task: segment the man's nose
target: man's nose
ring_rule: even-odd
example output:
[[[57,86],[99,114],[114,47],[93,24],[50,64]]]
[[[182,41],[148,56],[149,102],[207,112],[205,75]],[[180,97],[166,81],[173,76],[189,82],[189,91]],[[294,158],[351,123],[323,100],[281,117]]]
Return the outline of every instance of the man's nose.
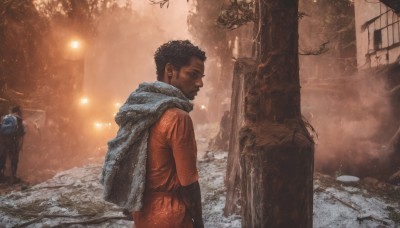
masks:
[[[202,78],[199,78],[196,82],[196,87],[200,87],[199,88],[203,87],[203,83]]]

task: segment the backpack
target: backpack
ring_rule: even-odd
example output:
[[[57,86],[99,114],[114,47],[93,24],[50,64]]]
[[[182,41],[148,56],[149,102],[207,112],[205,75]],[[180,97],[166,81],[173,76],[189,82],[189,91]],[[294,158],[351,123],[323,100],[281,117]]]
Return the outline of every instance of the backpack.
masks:
[[[17,132],[18,128],[18,126],[17,117],[13,115],[9,114],[4,116],[1,122],[0,131],[1,134],[6,136],[10,136],[15,134]]]

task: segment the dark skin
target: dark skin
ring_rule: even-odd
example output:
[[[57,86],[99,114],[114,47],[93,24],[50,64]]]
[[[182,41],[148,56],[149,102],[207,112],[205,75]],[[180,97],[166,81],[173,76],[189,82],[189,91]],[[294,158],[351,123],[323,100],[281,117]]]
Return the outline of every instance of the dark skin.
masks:
[[[204,67],[204,62],[199,59],[193,56],[190,60],[188,65],[182,67],[178,70],[174,68],[172,64],[166,64],[164,73],[163,82],[170,84],[179,89],[188,99],[193,100],[197,94],[201,87],[203,87]],[[200,186],[198,181],[187,186],[182,186],[180,193],[188,211],[192,219],[194,228],[203,228],[204,226],[202,216],[201,196],[200,191]]]
[[[203,88],[203,82],[202,80],[204,76],[204,62],[199,59],[195,57],[192,57],[189,62],[189,65],[183,66],[178,70],[174,68],[172,64],[167,63],[165,67],[163,82],[170,84],[177,88],[181,90],[182,92],[188,99],[193,100],[199,91],[202,86]]]

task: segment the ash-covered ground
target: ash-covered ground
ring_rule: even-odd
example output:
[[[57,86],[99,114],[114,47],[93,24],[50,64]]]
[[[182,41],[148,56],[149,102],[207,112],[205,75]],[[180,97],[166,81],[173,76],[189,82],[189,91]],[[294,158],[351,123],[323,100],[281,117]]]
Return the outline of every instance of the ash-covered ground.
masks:
[[[22,186],[10,193],[0,196],[0,227],[133,227],[133,222],[126,219],[121,209],[102,200],[102,187],[98,182],[103,157],[91,158],[93,163],[83,167],[78,167],[61,172],[43,183],[32,186]],[[400,192],[399,187],[389,185],[372,178],[364,179],[354,186],[345,186],[332,177],[316,173],[314,185],[314,227],[393,227],[400,226],[400,216],[399,212]],[[228,153],[221,151],[212,151],[205,155],[209,139],[215,132],[215,126],[203,126],[196,129],[199,152],[199,166],[203,205],[203,216],[206,227],[214,228],[225,227],[241,227],[240,216],[223,217],[223,211],[226,191],[224,185],[224,179]]]

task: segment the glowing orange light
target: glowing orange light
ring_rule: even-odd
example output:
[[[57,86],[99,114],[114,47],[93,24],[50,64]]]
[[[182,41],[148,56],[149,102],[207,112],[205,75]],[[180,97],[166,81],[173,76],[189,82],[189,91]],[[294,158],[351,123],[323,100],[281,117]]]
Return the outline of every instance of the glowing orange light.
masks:
[[[73,49],[77,49],[80,48],[80,42],[76,40],[72,40],[70,43],[70,47]]]
[[[101,129],[103,126],[103,124],[98,122],[96,122],[95,121],[94,126],[96,129]]]
[[[115,107],[119,108],[121,105],[121,103],[117,102],[116,104],[115,102]]]
[[[201,110],[205,110],[206,109],[205,105],[201,105]]]
[[[82,99],[81,97],[80,104],[83,105],[87,105],[89,103],[89,99],[87,97],[83,97]]]
[[[97,131],[104,130],[106,128],[110,129],[112,125],[113,124],[109,122],[105,123],[99,122],[94,122],[94,126],[95,130],[99,130]]]

